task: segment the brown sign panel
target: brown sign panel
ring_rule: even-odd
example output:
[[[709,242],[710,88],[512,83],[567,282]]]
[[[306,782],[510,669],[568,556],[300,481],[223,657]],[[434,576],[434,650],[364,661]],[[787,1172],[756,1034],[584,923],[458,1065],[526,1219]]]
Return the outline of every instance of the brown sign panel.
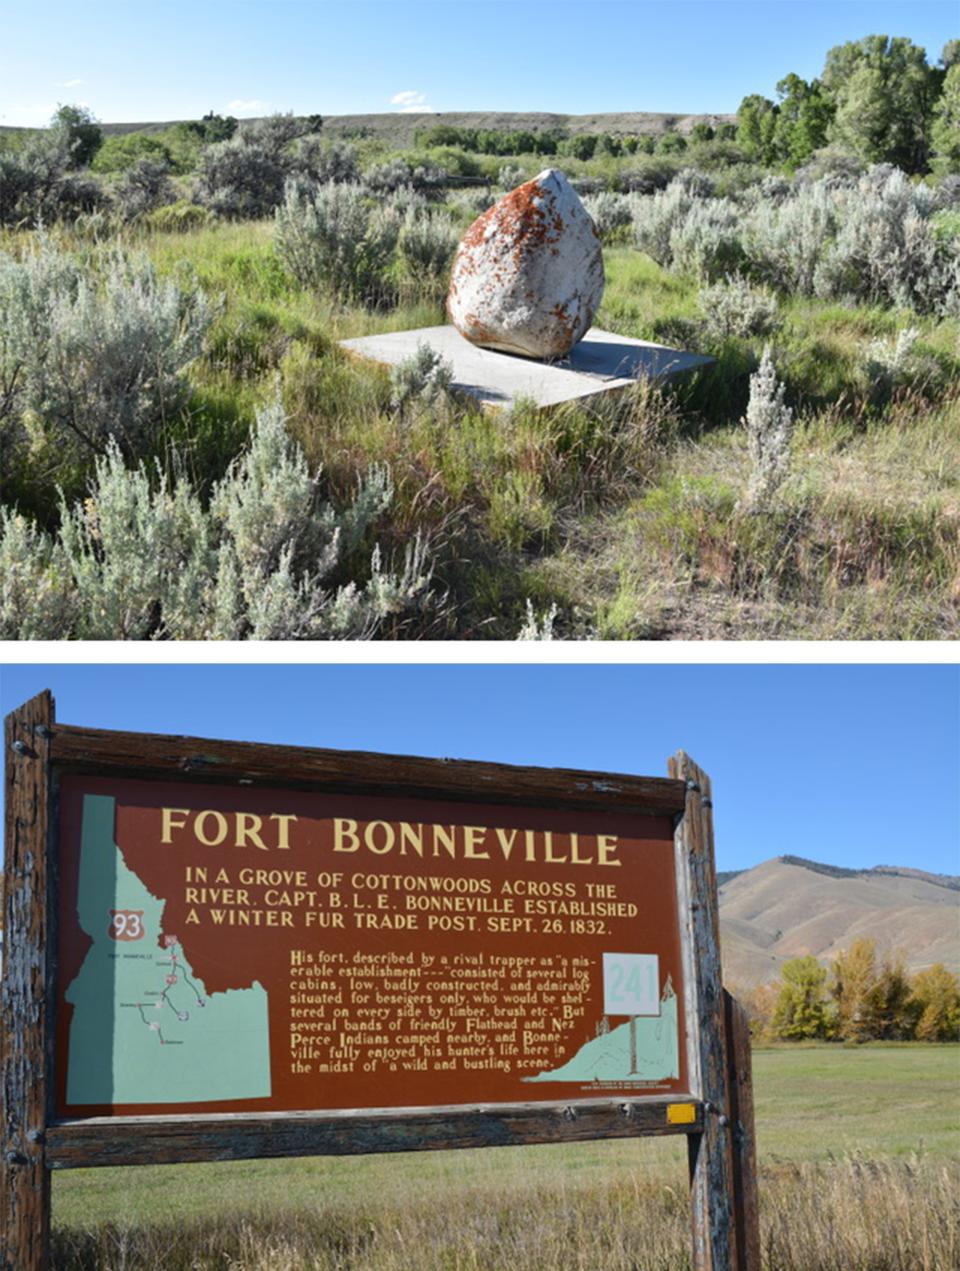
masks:
[[[64,773],[59,782],[59,874],[54,1101],[59,1117],[294,1112],[683,1096],[690,1088],[673,818],[666,816],[280,788],[261,788]]]

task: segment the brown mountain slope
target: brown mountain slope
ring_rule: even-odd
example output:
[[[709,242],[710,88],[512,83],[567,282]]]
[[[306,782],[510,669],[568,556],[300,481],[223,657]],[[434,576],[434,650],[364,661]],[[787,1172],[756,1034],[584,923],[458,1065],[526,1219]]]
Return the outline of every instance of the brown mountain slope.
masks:
[[[881,953],[901,951],[911,973],[940,961],[960,973],[960,895],[954,879],[889,866],[860,872],[834,869],[782,856],[722,880],[719,894],[723,969],[726,983],[745,986],[775,980],[784,961],[808,953],[826,963],[858,937],[874,937]]]

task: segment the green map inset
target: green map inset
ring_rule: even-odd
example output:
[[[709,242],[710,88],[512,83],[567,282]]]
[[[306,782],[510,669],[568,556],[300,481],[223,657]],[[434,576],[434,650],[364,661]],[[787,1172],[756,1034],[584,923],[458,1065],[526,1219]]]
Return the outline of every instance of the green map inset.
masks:
[[[522,1079],[527,1082],[615,1082],[664,1080],[679,1077],[677,1000],[668,979],[661,1001],[659,1016],[636,1017],[612,1029],[604,1029],[604,1019],[596,1037],[587,1042],[563,1067]]]
[[[164,900],[155,898],[127,866],[113,840],[114,798],[84,795],[77,911],[81,927],[93,942],[78,974],[64,995],[74,1008],[70,1029],[67,1074],[67,1104],[153,1104],[201,1102],[267,1097],[271,1094],[267,993],[261,985],[209,995],[194,973],[174,933],[163,933]]]

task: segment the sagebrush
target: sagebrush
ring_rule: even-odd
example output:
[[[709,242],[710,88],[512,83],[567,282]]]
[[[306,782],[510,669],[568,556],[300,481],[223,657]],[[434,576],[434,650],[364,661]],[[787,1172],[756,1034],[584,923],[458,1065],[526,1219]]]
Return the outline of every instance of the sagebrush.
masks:
[[[430,572],[422,539],[412,539],[398,568],[386,568],[377,545],[358,568],[357,555],[372,526],[391,502],[393,491],[388,472],[383,467],[370,470],[350,504],[337,508],[321,494],[319,472],[313,474],[286,432],[282,407],[278,402],[260,411],[246,452],[236,459],[205,507],[186,479],[173,482],[141,462],[129,468],[114,441],[99,460],[88,498],[70,505],[61,502],[59,532],[49,535],[9,508],[0,509],[0,639],[315,639],[372,637],[388,619],[428,604]],[[343,582],[335,579],[351,566],[357,573]]]

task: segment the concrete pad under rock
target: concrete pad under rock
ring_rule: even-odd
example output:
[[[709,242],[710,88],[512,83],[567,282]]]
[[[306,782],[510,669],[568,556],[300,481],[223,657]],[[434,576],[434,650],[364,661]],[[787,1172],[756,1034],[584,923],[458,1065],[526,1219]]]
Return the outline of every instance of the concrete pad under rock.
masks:
[[[451,324],[344,340],[339,343],[346,351],[390,367],[413,356],[421,343],[426,343],[453,366],[453,388],[474,397],[487,408],[510,408],[520,398],[530,399],[540,407],[556,406],[566,402],[587,399],[626,388],[641,377],[668,380],[713,363],[715,359],[591,328],[566,358],[546,362],[479,348],[463,338]]]

